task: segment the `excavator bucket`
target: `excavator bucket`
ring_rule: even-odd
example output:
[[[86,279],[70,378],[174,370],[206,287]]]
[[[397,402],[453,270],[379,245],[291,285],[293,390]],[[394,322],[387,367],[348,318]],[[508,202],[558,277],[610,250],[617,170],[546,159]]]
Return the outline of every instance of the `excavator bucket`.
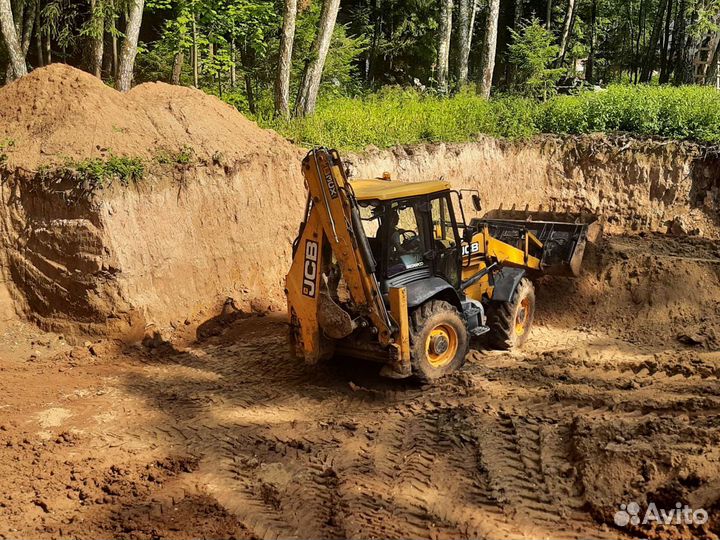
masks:
[[[587,213],[559,213],[510,209],[505,211],[501,208],[487,213],[481,221],[487,224],[493,237],[512,245],[517,243],[524,231],[530,231],[543,245],[540,251],[543,273],[551,275],[568,276],[579,276],[587,242],[596,243],[602,234],[602,225],[597,216]]]

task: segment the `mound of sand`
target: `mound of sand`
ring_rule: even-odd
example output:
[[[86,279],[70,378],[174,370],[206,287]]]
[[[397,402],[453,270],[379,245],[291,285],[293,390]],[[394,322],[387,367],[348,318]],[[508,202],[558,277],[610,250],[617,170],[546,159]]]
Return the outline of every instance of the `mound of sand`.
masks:
[[[9,170],[2,172],[5,189],[0,197],[0,317],[13,309],[41,325],[71,335],[79,328],[84,332],[135,336],[136,330],[150,322],[162,325],[175,324],[208,308],[213,312],[230,296],[243,309],[267,310],[269,305],[282,305],[282,285],[305,196],[300,168],[301,150],[273,132],[259,128],[232,107],[198,90],[158,83],[142,85],[123,95],[90,75],[65,65],[57,64],[36,71],[0,90],[0,141],[13,140],[7,150]],[[142,158],[150,165],[156,157],[167,157],[189,148],[193,158],[193,167],[153,166],[135,189],[108,189],[74,196],[76,186],[52,171],[52,164],[111,155]],[[35,171],[48,164],[51,169],[40,177]]]
[[[540,304],[546,308],[539,318],[543,323],[566,326],[580,330],[601,329],[631,343],[668,346],[681,344],[700,349],[720,351],[720,303],[720,241],[700,238],[677,239],[661,235],[645,235],[638,236],[611,237],[588,250],[584,262],[584,271],[580,279],[571,279],[548,277],[542,279],[538,291]]]
[[[63,64],[53,64],[32,73],[0,89],[0,141],[10,139],[15,143],[8,155],[10,165],[32,170],[43,164],[63,162],[69,159],[82,159],[109,154],[151,158],[164,151],[176,151],[190,146],[199,160],[208,161],[221,155],[226,162],[235,162],[274,148],[293,149],[292,145],[274,132],[262,129],[222,101],[199,90],[160,83],[143,84],[123,95],[89,74]]]

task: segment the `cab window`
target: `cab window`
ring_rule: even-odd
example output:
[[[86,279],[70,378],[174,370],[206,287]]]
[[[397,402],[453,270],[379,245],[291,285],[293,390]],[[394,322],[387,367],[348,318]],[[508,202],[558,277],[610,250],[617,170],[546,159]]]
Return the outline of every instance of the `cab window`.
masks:
[[[393,203],[387,207],[381,227],[387,235],[388,242],[387,253],[387,276],[391,277],[406,271],[424,266],[423,255],[424,251],[424,235],[420,226],[417,212],[413,204],[409,203]]]

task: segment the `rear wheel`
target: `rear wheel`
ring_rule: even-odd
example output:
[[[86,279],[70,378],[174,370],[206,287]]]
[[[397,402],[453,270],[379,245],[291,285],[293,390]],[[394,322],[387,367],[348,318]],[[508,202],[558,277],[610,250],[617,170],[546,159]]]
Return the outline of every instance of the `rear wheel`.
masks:
[[[488,311],[488,324],[490,328],[489,339],[491,345],[497,349],[508,350],[521,347],[527,340],[533,323],[535,308],[535,293],[533,283],[528,279],[523,277],[509,302],[493,303]]]
[[[410,321],[411,361],[413,374],[421,380],[427,382],[434,381],[454,371],[463,365],[469,344],[469,340],[466,323],[457,310],[449,303],[438,300],[431,300],[419,307],[411,314]]]

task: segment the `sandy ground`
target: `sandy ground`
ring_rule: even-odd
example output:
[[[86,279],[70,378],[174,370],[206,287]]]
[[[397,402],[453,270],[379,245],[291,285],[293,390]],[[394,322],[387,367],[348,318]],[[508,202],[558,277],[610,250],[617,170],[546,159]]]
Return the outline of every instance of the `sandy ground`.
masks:
[[[379,379],[376,366],[345,360],[310,367],[289,359],[283,317],[231,315],[185,329],[188,339],[129,347],[97,342],[71,347],[58,335],[41,333],[23,323],[2,328],[0,347],[0,538],[118,537],[127,538],[339,538],[629,538],[717,538],[720,529],[720,360],[715,333],[717,297],[704,307],[689,333],[679,326],[677,312],[664,319],[605,324],[604,304],[575,305],[558,297],[563,287],[576,292],[611,282],[616,267],[642,254],[660,278],[664,269],[697,264],[695,278],[717,285],[720,257],[713,246],[659,238],[615,238],[590,264],[591,280],[572,286],[565,282],[545,283],[533,336],[523,353],[471,351],[465,369],[433,387]],[[671,509],[677,501],[708,510],[710,521],[702,526],[616,526],[612,518],[621,504],[651,502]],[[628,290],[645,290],[641,275]]]

